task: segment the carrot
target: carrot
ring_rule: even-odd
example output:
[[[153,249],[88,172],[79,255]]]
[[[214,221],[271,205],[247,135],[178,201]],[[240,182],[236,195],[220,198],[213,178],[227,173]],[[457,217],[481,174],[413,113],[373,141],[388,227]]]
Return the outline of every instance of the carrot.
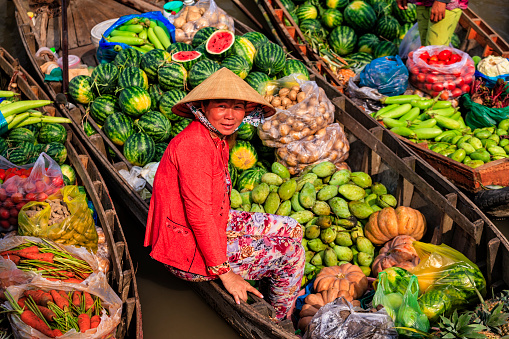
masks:
[[[26,290],[25,292],[24,290],[24,295],[27,297],[31,296],[33,300],[34,300],[36,304],[39,304],[41,300],[41,297],[44,292],[41,290]]]
[[[40,305],[47,307],[48,302],[53,302],[53,299],[50,293],[45,292],[41,295],[40,300]]]
[[[87,313],[83,313],[78,316],[78,325],[81,333],[83,333],[89,329],[91,328],[91,321],[90,317]]]
[[[85,298],[85,310],[86,310],[88,311],[91,307],[93,311],[94,309],[94,301],[91,295],[87,292],[83,292],[83,294]]]
[[[57,305],[59,307],[62,309],[66,308],[64,307],[69,307],[69,303],[68,303],[67,299],[65,299],[55,290],[50,290],[50,293],[53,298],[54,301]]]
[[[18,253],[19,256],[28,259],[44,261],[51,263],[53,263],[54,254],[52,253],[22,253],[24,254]]]
[[[91,317],[91,328],[97,328],[99,325],[101,321],[101,319],[99,315],[95,315]]]
[[[67,293],[64,291],[58,290],[60,291],[56,291],[66,300],[69,301],[69,297]]]
[[[0,253],[0,255],[11,254],[15,255],[22,256],[22,254],[30,253],[34,254],[35,253],[40,253],[38,247],[34,245],[34,246],[27,247],[23,249],[17,250],[11,250],[5,251]]]
[[[61,279],[53,278],[44,278],[47,279],[49,281],[61,281]]]
[[[81,301],[81,292],[79,291],[74,291],[73,293],[72,302],[74,306],[79,307],[80,307]]]
[[[55,317],[56,319],[56,314],[52,311],[47,308],[46,307],[37,305],[39,309],[44,317],[48,322],[54,321]]]
[[[58,337],[63,335],[63,333],[58,329],[54,329],[53,332],[54,337]]]
[[[24,323],[41,332],[49,337],[53,338],[54,336],[53,332],[44,321],[35,315],[35,313],[29,310],[24,310],[20,317],[21,319]]]
[[[84,280],[73,278],[70,278],[62,280],[63,282],[70,283],[78,283],[78,284],[82,282]]]
[[[21,308],[25,308],[25,305],[26,297],[23,297],[19,299],[17,303],[18,303],[18,304]]]
[[[6,254],[1,256],[5,259],[9,259],[15,263],[17,265],[18,265],[21,258],[19,256],[12,254]]]

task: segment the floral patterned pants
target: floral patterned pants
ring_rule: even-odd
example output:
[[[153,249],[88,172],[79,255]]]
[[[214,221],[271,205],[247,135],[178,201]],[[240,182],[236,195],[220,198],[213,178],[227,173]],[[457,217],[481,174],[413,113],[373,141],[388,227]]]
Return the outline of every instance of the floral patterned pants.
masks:
[[[301,243],[303,228],[293,218],[262,213],[243,212],[231,210],[227,230],[228,243],[227,252],[230,266],[234,273],[238,274],[247,280],[259,280],[263,278],[270,278],[270,292],[268,298],[269,303],[276,309],[278,319],[285,318],[299,290],[304,270],[305,260],[305,252]],[[179,270],[173,267],[167,266],[171,273],[184,280],[196,282],[214,280],[218,277],[203,276]]]

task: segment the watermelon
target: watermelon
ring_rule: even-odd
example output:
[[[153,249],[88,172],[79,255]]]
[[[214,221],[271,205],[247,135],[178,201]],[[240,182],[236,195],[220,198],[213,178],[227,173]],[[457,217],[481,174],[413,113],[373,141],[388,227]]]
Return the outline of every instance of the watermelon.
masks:
[[[195,51],[201,53],[202,55],[202,59],[207,58],[205,43],[202,44],[195,48]]]
[[[210,27],[204,27],[198,30],[195,34],[192,40],[192,46],[195,48],[201,45],[207,41],[211,34],[218,30],[217,29],[217,28],[209,26]]]
[[[133,123],[131,119],[127,116],[120,112],[116,112],[107,118],[103,127],[104,134],[115,144],[122,147],[125,142],[134,132]]]
[[[4,156],[5,158],[5,155],[9,148],[9,146],[6,140],[5,139],[0,137],[0,155]]]
[[[282,71],[285,65],[286,57],[284,50],[280,46],[270,42],[261,46],[257,52],[254,60],[254,64],[256,69],[272,77]]]
[[[151,105],[151,101],[149,93],[145,90],[139,87],[127,87],[120,92],[119,103],[123,113],[131,117],[135,118],[139,117],[145,113],[149,110]]]
[[[43,124],[40,121],[39,123],[31,124],[23,127],[31,131],[36,137],[39,132],[39,131]]]
[[[38,142],[47,144],[56,142],[63,144],[67,139],[67,131],[64,126],[57,123],[44,124],[44,125],[41,129],[38,136]]]
[[[159,84],[154,84],[150,86],[148,91],[151,99],[151,110],[158,110],[159,108],[159,103],[162,96],[164,92],[160,86]]]
[[[326,28],[332,29],[336,27],[341,25],[343,21],[343,16],[341,12],[339,10],[335,9],[328,9],[323,12],[323,13],[321,17],[321,21]]]
[[[125,67],[120,73],[118,81],[118,87],[123,88],[135,86],[140,87],[146,90],[149,88],[148,78],[145,72],[141,69],[137,67]]]
[[[150,136],[156,142],[160,142],[165,140],[169,138],[171,128],[171,124],[169,120],[161,113],[156,111],[149,111],[138,119],[136,123],[140,130]]]
[[[288,59],[285,64],[284,68],[283,69],[279,74],[279,78],[287,76],[296,73],[304,75],[304,80],[309,80],[309,73],[307,68],[301,61],[293,59]]]
[[[411,28],[412,28],[414,24],[410,23],[405,23],[405,24],[400,26],[399,35],[399,39],[402,40],[403,40],[405,36]]]
[[[319,36],[323,36],[323,29],[322,25],[319,20],[313,19],[306,19],[301,22],[299,27],[301,31],[307,34]]]
[[[192,46],[183,42],[173,42],[167,49],[167,53],[168,51],[171,55],[172,54],[183,51],[191,51],[193,50]]]
[[[186,70],[187,71],[189,71],[193,65],[201,59],[202,55],[202,53],[195,51],[182,51],[176,53],[172,55],[172,61],[182,64]]]
[[[47,144],[44,150],[44,152],[54,160],[60,165],[64,163],[67,158],[67,151],[64,145],[60,143],[56,142],[52,142],[52,143]]]
[[[303,20],[310,19],[316,19],[318,16],[318,11],[316,7],[311,4],[306,4],[299,6],[296,11],[296,14],[298,18],[301,23]]]
[[[236,185],[238,177],[238,173],[237,169],[233,166],[232,166],[231,162],[228,162],[228,169],[232,186],[232,187],[236,187]]]
[[[451,43],[453,47],[458,49],[460,46],[461,42],[458,35],[455,33],[454,32],[451,39]],[[402,26],[406,28],[407,25],[410,25],[410,28],[409,26],[408,30],[414,25],[410,24],[404,24],[406,25]],[[401,39],[401,36],[400,37]]]
[[[268,38],[263,34],[259,32],[248,32],[243,35],[243,37],[248,39],[253,45],[256,49],[257,50],[263,45],[269,42]]]
[[[253,63],[256,52],[256,48],[255,47],[246,37],[240,36],[241,37],[236,37],[233,48],[233,54],[244,58],[248,63],[250,68],[253,66]]]
[[[404,24],[405,23],[415,23],[417,19],[417,15],[416,10],[417,6],[415,4],[411,3],[407,3],[407,10],[400,10],[397,4],[397,0],[392,3],[392,11],[394,16],[398,19],[400,23]]]
[[[380,40],[379,39],[376,35],[371,33],[367,33],[359,37],[357,44],[357,50],[360,52],[369,53],[367,54],[372,54],[375,47],[379,44]]]
[[[372,4],[372,6],[378,18],[383,18],[381,17],[387,16],[392,14],[392,8],[391,4],[382,1],[380,2],[376,2]]]
[[[171,110],[174,105],[181,100],[186,96],[186,92],[176,89],[164,93],[161,98],[159,104],[159,111],[168,119],[173,122],[179,121],[183,119],[183,118],[179,116],[174,114]]]
[[[142,55],[140,52],[133,48],[126,48],[128,49],[123,49],[118,53],[113,61],[113,64],[117,66],[120,70],[121,69],[128,67],[139,67]]]
[[[20,145],[20,146],[14,148],[10,148],[7,152],[7,159],[12,163],[16,165],[21,166],[27,164],[29,160],[32,156],[32,154],[28,152],[25,148]]]
[[[85,121],[83,124],[83,129],[87,136],[91,136],[95,134],[97,134],[97,132],[88,121]]]
[[[171,62],[171,54],[163,50],[158,49],[154,49],[145,53],[142,57],[140,63],[140,67],[146,74],[149,79],[154,82],[157,82],[157,77],[159,68],[170,62]]]
[[[299,20],[295,12],[296,11],[293,11],[289,13],[293,20],[296,25],[299,25]],[[285,24],[285,25],[290,27],[294,25],[285,17],[284,15],[283,20]]]
[[[217,30],[210,35],[205,44],[207,55],[212,59],[221,60],[233,53],[233,47],[235,40],[235,36],[232,31],[226,30]]]
[[[255,149],[252,144],[247,141],[241,140],[237,140],[235,145],[231,148],[230,153],[230,160],[233,166],[240,170],[245,170],[254,167],[257,161],[258,161],[258,157]]]
[[[170,136],[173,138],[176,136],[186,128],[192,121],[192,119],[184,118],[182,118],[182,120],[178,122],[173,125],[170,132]]]
[[[126,141],[123,146],[123,153],[125,158],[133,165],[142,167],[151,161],[155,154],[155,144],[151,137],[145,133],[139,132],[131,135]]]
[[[104,64],[100,64],[96,67],[94,69],[91,75],[91,79],[95,84],[95,88],[100,95],[114,93],[117,85],[118,78],[120,73],[118,69],[114,64],[110,63],[106,63]]]
[[[255,147],[260,158],[261,158],[268,161],[273,162],[275,157],[275,149],[271,147],[266,146],[255,136],[255,140],[256,138],[259,140],[258,141]]]
[[[22,142],[35,143],[36,138],[33,132],[26,128],[20,127],[10,130],[10,131],[7,138],[7,143],[14,146]]]
[[[159,143],[155,143],[155,153],[153,158],[152,161],[156,162],[160,162],[167,148],[169,143],[167,142],[157,142]]]
[[[340,26],[333,29],[328,38],[330,45],[337,54],[342,55],[346,55],[350,53],[354,50],[357,40],[357,36],[352,28],[345,26]]]
[[[248,74],[248,75],[244,80],[253,88],[259,93],[263,95],[265,94],[265,85],[270,79],[268,75],[264,73],[260,72],[252,72]]]
[[[44,152],[45,148],[46,148],[46,144],[38,143],[39,144],[35,145],[34,152],[34,154],[39,154],[43,152]]]
[[[374,26],[377,18],[375,12],[371,6],[364,1],[356,0],[349,4],[345,9],[343,14],[346,24],[352,28],[356,31],[362,31],[367,32],[371,30]]]
[[[375,31],[379,36],[388,40],[392,40],[398,37],[400,28],[401,27],[398,21],[393,17],[389,15],[384,16],[377,20]]]
[[[88,104],[94,100],[94,94],[92,90],[92,84],[93,82],[91,77],[84,75],[78,75],[70,80],[69,85],[69,93],[73,99],[77,102],[81,104]]]
[[[261,178],[264,174],[269,172],[265,168],[259,167],[254,167],[254,168],[243,171],[241,175],[237,178],[237,187],[238,191],[247,190],[251,190],[257,185],[261,183]]]
[[[222,61],[221,66],[227,68],[237,75],[242,79],[246,78],[251,68],[249,65],[247,60],[240,56],[236,55],[233,55],[226,58]]]
[[[326,0],[326,7],[328,8],[340,10],[344,8],[349,4],[349,0]]]
[[[178,89],[185,89],[187,84],[187,78],[188,74],[185,68],[182,64],[176,62],[172,62],[159,69],[158,74],[158,81],[161,88],[165,90]]]
[[[218,70],[220,69],[220,65],[216,62],[208,59],[203,59],[196,63],[191,69],[189,76],[189,85],[193,88],[197,87],[200,84],[206,79]]]
[[[251,124],[247,123],[243,123],[239,128],[237,131],[237,138],[241,140],[246,140],[248,141],[252,139],[256,132],[256,127]]]
[[[364,66],[368,64],[373,60],[373,56],[371,54],[363,52],[356,52],[358,53],[351,54],[347,56],[348,59],[353,60],[353,61],[358,63],[358,66],[359,68]]]
[[[64,180],[65,184],[68,185],[74,185],[76,182],[76,172],[70,165],[64,164],[60,166],[60,169],[62,173]]]
[[[106,94],[95,99],[90,106],[90,115],[98,125],[103,125],[107,117],[117,111],[120,111],[121,109],[119,105],[117,97],[112,95]]]
[[[389,41],[382,41],[374,48],[373,55],[375,59],[380,57],[387,56],[393,56],[398,54],[398,49],[396,45],[393,42]]]
[[[281,2],[285,8],[286,8],[289,13],[290,11],[290,13],[294,11],[296,7],[292,0],[281,0]]]

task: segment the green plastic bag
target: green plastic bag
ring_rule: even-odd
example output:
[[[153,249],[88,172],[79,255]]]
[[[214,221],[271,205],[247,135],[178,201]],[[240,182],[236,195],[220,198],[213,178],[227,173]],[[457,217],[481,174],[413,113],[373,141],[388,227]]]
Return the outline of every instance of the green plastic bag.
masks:
[[[465,121],[466,125],[472,129],[495,126],[501,121],[509,118],[509,106],[504,108],[490,108],[472,101],[470,96],[468,93],[461,96],[460,103],[464,110],[467,112]]]

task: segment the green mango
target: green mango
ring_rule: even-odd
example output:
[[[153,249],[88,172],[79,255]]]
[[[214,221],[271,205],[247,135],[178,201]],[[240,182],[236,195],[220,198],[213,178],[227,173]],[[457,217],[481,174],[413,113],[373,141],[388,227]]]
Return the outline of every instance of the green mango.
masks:
[[[318,252],[317,254],[315,254],[313,258],[310,261],[311,264],[316,266],[317,265],[322,265],[323,263],[322,258]]]
[[[333,250],[336,254],[338,260],[343,261],[350,262],[353,258],[353,252],[351,249],[351,248],[344,246],[335,246],[334,245]]]
[[[498,154],[500,155],[493,155],[492,157],[492,161],[500,160],[502,159],[506,159],[509,157],[506,155]]]
[[[239,208],[241,205],[242,207],[242,199],[240,194],[237,190],[233,189],[231,191],[230,200],[230,204],[232,209]]]
[[[343,246],[350,246],[353,244],[352,239],[349,232],[337,232],[336,238],[334,242],[335,242],[336,245]]]
[[[507,154],[503,148],[499,146],[495,146],[487,148],[488,152],[492,155],[505,155]]]
[[[310,183],[306,183],[303,187],[299,194],[299,201],[302,207],[306,208],[307,209],[311,209],[314,205],[316,201],[316,192],[314,186]]]
[[[310,262],[310,260],[314,257],[315,253],[315,252],[308,250],[306,250],[305,253],[305,260],[306,262]]]
[[[356,241],[356,245],[359,251],[374,255],[375,248],[371,241],[367,238],[363,236],[359,236]]]
[[[300,205],[299,198],[299,192],[295,192],[292,197],[290,201],[291,201],[292,209],[296,212],[304,211],[305,209]]]
[[[289,179],[290,177],[290,173],[288,169],[283,165],[277,162],[274,162],[271,167],[271,172],[272,172],[277,175],[283,179]]]
[[[348,208],[348,203],[343,199],[338,197],[334,197],[328,201],[328,203],[331,208],[333,213],[340,218],[348,218],[352,215],[351,214]]]
[[[386,186],[381,183],[377,182],[375,182],[371,187],[372,193],[377,194],[375,195],[380,195],[387,194],[388,192]]]
[[[496,134],[492,134],[488,139],[494,140],[496,142],[497,146],[500,141],[500,136]]]
[[[323,229],[331,227],[334,220],[334,217],[330,216],[321,216],[317,218],[316,225],[320,226],[321,229]]]
[[[243,204],[242,207],[243,210],[248,212],[251,211],[251,204],[249,203],[247,204]]]
[[[338,260],[337,256],[335,252],[332,248],[328,248],[325,250],[325,254],[323,262],[324,262],[326,267],[336,266],[338,262]]]
[[[485,149],[489,149],[491,147],[498,146],[498,143],[491,139],[487,139],[484,146]]]
[[[326,201],[331,199],[335,197],[338,193],[338,186],[332,185],[325,185],[317,194],[317,199],[321,201]]]
[[[315,191],[317,187],[320,187],[324,185],[322,180],[323,179],[320,178],[316,179],[313,183],[314,187],[315,185]]]
[[[483,148],[482,148],[470,154],[470,158],[474,160],[481,160],[484,162],[489,162],[491,157],[490,153],[486,150]]]
[[[259,204],[253,203],[251,206],[250,212],[254,212],[265,213],[263,206],[262,206]]]
[[[327,245],[323,244],[323,242],[318,238],[308,241],[308,246],[311,250],[315,252],[319,252],[326,249],[327,247]]]
[[[364,198],[364,202],[371,206],[377,203],[377,198],[379,197],[375,194],[373,193],[371,194],[370,194]]]
[[[315,267],[317,267],[315,271],[316,275],[315,276],[320,273],[320,271],[325,267],[322,265],[318,265]]]
[[[308,262],[305,263],[304,274],[307,275],[315,271],[317,267],[312,264]]]
[[[269,193],[277,193],[279,189],[279,186],[275,185],[269,185]]]
[[[486,130],[480,129],[476,129],[474,132],[474,136],[480,139],[488,139],[492,134],[492,133]]]
[[[501,121],[498,124],[498,128],[500,129],[509,130],[509,119],[505,119]]]
[[[296,190],[300,192],[305,184],[308,183],[312,183],[318,178],[316,174],[312,173],[309,173],[302,176],[302,174],[297,181],[297,185]]]
[[[336,237],[336,233],[335,229],[331,228],[325,228],[327,229],[322,229],[320,233],[320,239],[321,239],[323,243],[328,244],[333,243]]]
[[[285,200],[287,201],[282,202],[277,210],[275,214],[278,215],[285,216],[289,216],[291,212],[291,203],[289,200]],[[279,197],[278,198],[279,200]]]
[[[465,150],[466,154],[468,155],[472,153],[476,150],[469,142],[465,142],[463,143],[458,145],[458,147],[464,150]]]
[[[250,204],[252,203],[251,196],[251,191],[246,191],[248,192],[244,192],[240,193],[240,194],[242,201],[242,205],[246,204]]]
[[[310,250],[309,249],[307,245],[307,239],[303,237],[301,240],[301,243],[303,247],[305,250],[306,251]]]
[[[365,195],[367,196],[371,194],[373,194],[372,189],[370,188],[366,188],[365,191]]]
[[[473,137],[470,135],[465,135],[459,139],[458,140],[455,144],[458,145],[464,143],[462,142],[467,142]]]
[[[504,147],[508,145],[509,145],[509,139],[503,139],[499,142],[499,146],[502,147]]]
[[[278,193],[272,192],[271,194],[270,192],[265,202],[264,207],[265,212],[269,214],[275,214],[279,207],[281,202]]]
[[[393,207],[394,209],[397,205],[397,200],[393,195],[387,194],[383,194],[385,195],[378,196],[377,199],[377,205],[382,208],[389,207]]]
[[[371,186],[372,184],[372,180],[370,176],[367,173],[363,172],[353,172],[352,171],[350,180],[354,182],[357,185],[362,188],[367,188]]]
[[[260,184],[254,187],[252,191],[251,197],[252,201],[256,204],[263,204],[267,198],[269,194],[270,190],[268,184],[264,183],[260,183]]]
[[[364,274],[365,274],[366,277],[370,277],[371,273],[371,268],[368,266],[359,266]]]
[[[503,129],[497,128],[495,132],[496,134],[496,135],[500,136],[507,135],[508,133],[508,131]]]
[[[363,252],[359,252],[357,255],[357,260],[360,266],[371,266],[371,265],[373,261],[373,255]]]
[[[464,158],[463,163],[473,160],[468,156],[468,155]]]
[[[367,203],[358,201],[350,201],[348,204],[350,212],[358,219],[365,219],[369,217],[373,212],[372,208]]]
[[[322,201],[316,201],[312,208],[312,212],[317,215],[322,216],[327,216],[331,214],[331,209],[329,205],[326,202]]]
[[[279,188],[278,192],[281,199],[281,200],[285,201],[286,200],[290,200],[293,195],[295,192],[297,187],[297,183],[295,179],[290,179],[282,184]]]
[[[465,150],[461,149],[459,149],[457,150],[448,156],[450,158],[458,162],[462,162],[464,159],[466,155],[466,154]]]
[[[382,208],[375,204],[376,205],[371,205],[371,209],[372,208],[374,212],[381,211],[382,209]]]
[[[307,227],[312,225],[316,225],[316,223],[318,219],[318,217],[312,217],[312,219],[307,222],[305,226]]]
[[[364,189],[356,185],[349,184],[345,184],[341,186],[340,186],[338,192],[344,197],[349,200],[353,201],[362,199],[365,195],[365,193]]]
[[[481,166],[485,164],[484,163],[482,160],[474,160],[470,161],[466,163],[465,164],[465,165],[470,167],[472,168],[476,168]]]
[[[268,172],[268,173],[263,174],[262,179],[261,177],[261,182],[270,185],[280,186],[283,182],[283,179],[278,175],[277,174]]]
[[[336,171],[336,165],[329,161],[324,161],[313,167],[312,172],[321,178],[325,178],[325,177],[333,175]]]
[[[508,144],[504,146],[503,145],[504,152],[505,150],[507,154],[509,151],[509,144]],[[503,140],[508,140],[509,142],[509,139],[505,139]]]
[[[452,144],[456,144],[463,136],[454,136],[450,142]]]
[[[355,216],[351,216],[348,218],[335,218],[334,223],[336,224],[334,225],[340,226],[346,229],[350,229],[356,226],[357,224],[357,219]]]
[[[352,238],[353,242],[357,243],[356,242],[358,238],[359,237],[363,237],[364,235],[363,229],[361,226],[357,226],[352,229],[350,234]]]
[[[312,226],[307,226],[305,229],[304,234],[307,239],[314,239],[319,237],[320,235],[320,227],[316,225],[310,225]]]
[[[313,218],[313,214],[311,211],[303,210],[305,211],[301,211],[291,214],[290,217],[296,220],[298,223],[303,224],[307,223],[309,221]]]
[[[328,177],[323,178],[323,182],[324,184],[328,184],[329,183],[331,178],[332,178],[332,176],[328,176]]]
[[[342,170],[335,172],[332,176],[330,182],[329,180],[329,185],[333,185],[340,186],[345,184],[349,182],[351,173],[349,170]]]

